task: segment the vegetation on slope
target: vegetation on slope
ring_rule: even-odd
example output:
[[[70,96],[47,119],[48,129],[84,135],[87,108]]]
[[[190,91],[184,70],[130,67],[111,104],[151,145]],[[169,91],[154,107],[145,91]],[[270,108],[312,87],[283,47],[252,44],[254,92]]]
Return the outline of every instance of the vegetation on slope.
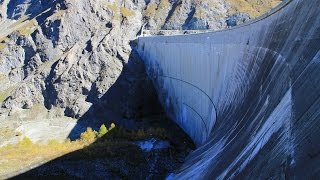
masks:
[[[114,162],[120,162],[125,161],[126,166],[130,167],[131,175],[135,174],[143,169],[147,172],[147,165],[149,160],[153,155],[146,155],[135,142],[142,141],[153,138],[170,142],[171,145],[169,150],[159,152],[161,157],[165,157],[162,164],[167,164],[167,162],[175,162],[172,164],[168,163],[168,166],[175,166],[176,161],[182,161],[177,158],[168,161],[169,157],[176,157],[182,153],[188,154],[188,151],[194,147],[191,141],[186,139],[185,135],[175,131],[171,132],[167,131],[161,125],[157,128],[152,127],[144,129],[137,129],[135,130],[117,127],[112,123],[108,129],[103,123],[98,131],[93,130],[89,126],[86,131],[81,134],[79,139],[72,141],[68,140],[61,142],[55,140],[51,140],[45,144],[34,143],[26,137],[21,140],[18,144],[4,146],[0,148],[0,178],[17,174],[20,171],[27,170],[31,167],[35,167],[45,163],[50,164],[47,174],[54,173],[56,164],[61,168],[64,163],[73,162],[77,162],[80,164],[85,160],[88,164],[81,164],[85,168],[89,164],[94,164],[98,161],[108,165],[107,171],[111,171],[115,176],[125,178],[129,175],[123,172],[124,166],[114,167]],[[70,176],[59,171],[59,177]],[[36,170],[34,175],[39,176]],[[162,165],[161,168],[167,168]],[[32,177],[32,172],[30,171]]]
[[[47,144],[41,144],[33,143],[28,137],[24,137],[21,141],[16,144],[10,144],[0,148],[0,178],[6,175],[14,173],[25,169],[29,167],[37,165],[41,163],[46,162],[63,155],[85,147],[89,145],[95,141],[100,137],[104,136],[107,132],[102,130],[106,126],[102,125],[99,132],[94,131],[89,126],[86,131],[82,133],[80,139],[74,141],[66,140],[62,142],[55,140],[49,140]],[[2,134],[0,130],[0,135],[5,135],[12,132],[8,130],[4,130]],[[110,131],[116,127],[112,123],[108,131]]]
[[[227,0],[227,1],[230,5],[230,9],[228,10],[228,14],[247,13],[252,17],[254,18],[262,15],[278,5],[283,1],[281,0]]]

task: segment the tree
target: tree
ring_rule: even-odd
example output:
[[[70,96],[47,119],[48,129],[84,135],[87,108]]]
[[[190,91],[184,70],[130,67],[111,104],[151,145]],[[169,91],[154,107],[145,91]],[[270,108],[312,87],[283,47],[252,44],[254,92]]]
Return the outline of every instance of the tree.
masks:
[[[80,138],[82,142],[87,143],[92,143],[96,138],[96,133],[97,135],[96,131],[95,131],[90,127],[88,127],[86,131],[82,133],[81,132]]]
[[[106,124],[102,124],[100,127],[98,134],[98,137],[101,137],[105,135],[108,131],[108,130],[105,125]]]
[[[117,126],[113,123],[111,123],[111,125],[109,129],[109,131],[116,127]]]

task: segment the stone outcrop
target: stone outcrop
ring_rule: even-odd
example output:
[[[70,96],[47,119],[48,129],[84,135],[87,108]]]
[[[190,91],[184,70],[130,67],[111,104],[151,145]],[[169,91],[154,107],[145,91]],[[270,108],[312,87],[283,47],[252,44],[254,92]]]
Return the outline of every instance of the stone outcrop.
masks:
[[[146,29],[207,29],[218,30],[226,27],[226,4],[223,0],[205,1],[180,0],[175,1],[161,0],[153,0],[148,2],[143,0],[133,1],[103,1],[91,0],[87,1],[59,0],[42,1],[38,0],[26,1],[2,0],[0,11],[1,16],[0,39],[0,70],[1,76],[0,80],[3,85],[0,89],[0,102],[2,102],[2,114],[6,114],[10,109],[29,109],[38,104],[42,104],[49,110],[53,107],[59,107],[65,109],[65,115],[76,118],[80,117],[95,103],[102,103],[102,107],[108,103],[99,100],[115,82],[122,72],[124,67],[130,59],[133,41],[140,32],[142,27],[146,22]],[[132,93],[140,91],[136,88]]]

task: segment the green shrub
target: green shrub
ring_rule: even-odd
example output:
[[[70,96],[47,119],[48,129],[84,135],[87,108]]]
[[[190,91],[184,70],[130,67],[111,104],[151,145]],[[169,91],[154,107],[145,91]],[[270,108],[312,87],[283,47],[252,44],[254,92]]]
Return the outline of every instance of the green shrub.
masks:
[[[98,137],[101,137],[105,135],[108,131],[108,130],[105,125],[106,124],[102,124],[100,127],[98,134]]]
[[[113,123],[111,123],[111,125],[109,129],[109,131],[116,127],[117,126]]]

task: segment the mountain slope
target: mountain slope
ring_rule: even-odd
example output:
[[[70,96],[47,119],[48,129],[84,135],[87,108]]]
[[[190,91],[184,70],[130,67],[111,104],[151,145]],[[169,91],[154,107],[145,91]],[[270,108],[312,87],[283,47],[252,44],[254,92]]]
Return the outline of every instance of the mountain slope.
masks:
[[[3,119],[22,117],[20,111],[24,109],[31,109],[35,106],[45,106],[47,110],[58,108],[65,113],[56,116],[67,116],[80,119],[94,104],[119,114],[123,114],[127,117],[134,117],[138,108],[143,103],[139,100],[127,101],[128,97],[136,96],[141,91],[141,87],[135,84],[144,84],[144,78],[139,77],[139,73],[132,81],[129,76],[124,77],[123,82],[130,82],[130,89],[120,103],[102,99],[103,95],[112,87],[130,60],[136,58],[132,53],[133,41],[145,23],[147,29],[207,29],[218,30],[227,27],[226,20],[231,14],[236,16],[240,13],[249,19],[271,8],[274,4],[266,6],[252,1],[246,1],[246,5],[252,5],[248,11],[233,0],[224,1],[224,0],[203,1],[195,0],[156,0],[146,1],[142,0],[126,1],[78,0],[53,0],[49,1],[33,0],[21,0],[17,1],[9,0],[2,0],[0,11],[1,23],[0,32],[0,81],[2,85],[0,89],[0,100],[2,104],[1,115]],[[42,110],[39,114],[48,112]]]

